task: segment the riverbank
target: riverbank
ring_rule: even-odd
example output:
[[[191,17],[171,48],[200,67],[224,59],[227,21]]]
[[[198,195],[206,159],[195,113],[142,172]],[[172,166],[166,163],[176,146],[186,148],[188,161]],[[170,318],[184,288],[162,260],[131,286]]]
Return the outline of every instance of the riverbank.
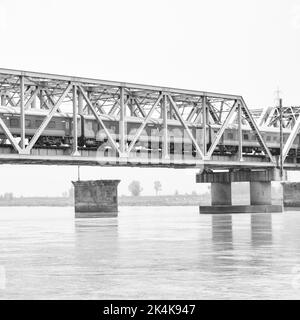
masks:
[[[201,201],[201,203],[206,203],[209,198],[207,194],[200,195],[171,195],[149,196],[121,196],[118,198],[119,206],[190,206],[199,205]],[[10,199],[0,199],[0,207],[13,206],[33,206],[31,207],[40,206],[52,206],[59,207],[74,206],[74,200],[69,197],[18,197]]]

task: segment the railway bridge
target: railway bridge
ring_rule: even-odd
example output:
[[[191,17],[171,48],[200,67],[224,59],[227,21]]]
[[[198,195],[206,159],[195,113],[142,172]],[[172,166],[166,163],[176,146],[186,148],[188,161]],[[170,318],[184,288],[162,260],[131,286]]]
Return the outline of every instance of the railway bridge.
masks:
[[[263,210],[255,206],[265,205],[265,210],[279,210],[270,206],[270,182],[279,179],[278,170],[282,158],[284,170],[300,170],[299,134],[300,119],[299,115],[300,107],[268,108],[261,110],[250,110],[241,95],[224,94],[208,92],[94,79],[6,69],[0,69],[0,164],[35,164],[158,167],[177,168],[198,168],[197,182],[212,182],[212,199],[215,206],[226,205],[231,207],[231,182],[250,181],[251,205],[249,210]],[[94,183],[87,185],[75,183],[78,192],[77,198],[82,198],[79,206],[84,207],[83,199],[80,195],[84,193],[87,201],[92,202],[109,188],[113,196],[104,209],[108,211],[116,209],[116,187],[118,182],[109,181],[105,184],[102,180],[96,187]],[[279,121],[280,116],[283,120],[283,150],[280,158]],[[92,187],[98,190],[93,196],[88,192]],[[89,211],[99,209],[96,204],[95,208],[88,207]]]

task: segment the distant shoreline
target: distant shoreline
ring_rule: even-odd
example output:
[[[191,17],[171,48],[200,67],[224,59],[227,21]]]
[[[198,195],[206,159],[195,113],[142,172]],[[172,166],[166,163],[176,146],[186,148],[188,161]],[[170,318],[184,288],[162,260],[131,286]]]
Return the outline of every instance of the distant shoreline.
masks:
[[[155,207],[164,206],[193,206],[206,205],[210,205],[210,195],[206,194],[199,195],[170,195],[148,196],[122,196],[118,197],[118,204],[120,207],[125,206],[151,206]],[[67,197],[16,197],[18,198],[6,199],[0,198],[0,207],[18,207],[22,206],[35,207],[74,207],[74,202],[73,198]],[[292,201],[289,199],[284,200],[284,207],[296,210],[296,208],[300,208],[300,201]]]
[[[148,196],[119,196],[118,201],[119,206],[192,206],[199,205],[201,201],[201,203],[207,202],[208,197],[205,193],[201,195],[170,195]],[[29,206],[34,207],[43,206],[64,207],[73,206],[75,201],[71,198],[57,197],[19,197],[21,198],[4,199],[0,199],[0,207],[6,207],[10,206],[14,207],[23,206]]]

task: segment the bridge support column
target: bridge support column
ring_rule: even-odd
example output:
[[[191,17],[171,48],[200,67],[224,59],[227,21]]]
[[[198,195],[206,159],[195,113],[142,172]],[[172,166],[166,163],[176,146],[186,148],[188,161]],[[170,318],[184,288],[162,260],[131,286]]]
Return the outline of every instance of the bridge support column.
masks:
[[[300,206],[300,182],[284,182],[282,183],[283,189],[283,198],[284,206],[287,207],[295,207],[299,208]]]
[[[271,193],[271,182],[250,182],[250,201],[251,205],[270,205],[272,204]]]
[[[117,188],[120,180],[96,180],[92,181],[78,181],[72,182],[74,186],[75,190],[75,218],[98,218],[117,217],[118,213],[118,203]]]
[[[211,186],[211,202],[213,206],[218,205],[232,205],[232,204],[231,183],[212,183]]]
[[[268,170],[244,171],[213,172],[204,172],[197,175],[196,182],[201,183],[211,183],[211,206],[199,206],[200,213],[220,214],[225,213],[254,213],[277,212],[283,212],[283,207],[282,202],[279,204],[272,204],[271,191],[271,182],[277,175],[273,172],[268,172]],[[232,199],[234,195],[231,183],[234,182],[246,182],[248,181],[250,185],[250,204],[234,204]],[[241,192],[242,189],[237,188],[235,192]],[[240,199],[242,194],[237,194]],[[247,199],[247,193],[243,198]]]

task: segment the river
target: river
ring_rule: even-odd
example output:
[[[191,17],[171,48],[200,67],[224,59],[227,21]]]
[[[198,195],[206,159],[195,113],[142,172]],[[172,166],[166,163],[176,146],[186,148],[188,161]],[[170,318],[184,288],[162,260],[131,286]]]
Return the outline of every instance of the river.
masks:
[[[73,207],[0,207],[0,299],[296,299],[300,298],[300,212],[289,212],[272,214],[199,215],[197,207],[120,207],[119,217],[108,219],[74,219]]]

